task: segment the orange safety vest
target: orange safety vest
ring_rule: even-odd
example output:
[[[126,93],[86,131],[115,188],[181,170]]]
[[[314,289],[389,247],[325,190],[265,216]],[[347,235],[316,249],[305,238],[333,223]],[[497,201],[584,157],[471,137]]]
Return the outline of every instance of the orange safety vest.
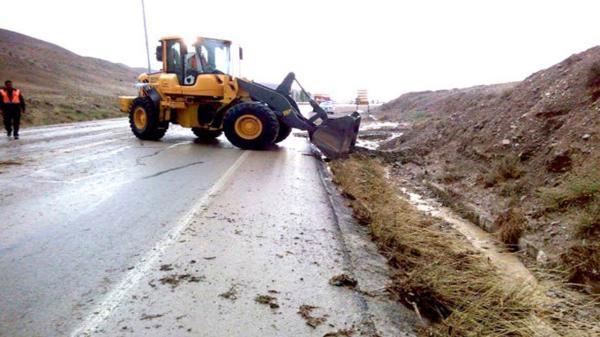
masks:
[[[8,97],[8,92],[4,89],[0,89],[0,93],[2,97],[2,102],[5,104],[19,104],[21,103],[20,98],[20,90],[18,89],[13,89],[13,92],[12,99]]]

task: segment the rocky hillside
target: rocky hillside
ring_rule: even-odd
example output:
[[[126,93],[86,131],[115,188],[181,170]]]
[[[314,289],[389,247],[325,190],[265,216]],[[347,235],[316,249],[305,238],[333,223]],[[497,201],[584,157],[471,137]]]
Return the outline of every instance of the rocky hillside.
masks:
[[[600,84],[600,47],[596,47],[571,56],[559,64],[535,73],[520,82],[441,91],[412,93],[406,94],[382,106],[377,113],[380,118],[411,123],[412,128],[401,136],[380,147],[400,154],[415,165],[419,178],[425,178],[444,186],[451,198],[476,212],[481,219],[475,219],[491,230],[499,232],[499,237],[508,244],[526,250],[542,264],[558,264],[566,267],[572,281],[583,282],[599,287],[600,275]]]
[[[43,124],[65,122],[120,116],[116,96],[134,93],[133,84],[138,74],[143,71],[103,60],[89,57],[83,57],[56,45],[8,30],[0,29],[0,82],[10,79],[22,90],[28,104],[28,112],[24,117],[25,124]]]

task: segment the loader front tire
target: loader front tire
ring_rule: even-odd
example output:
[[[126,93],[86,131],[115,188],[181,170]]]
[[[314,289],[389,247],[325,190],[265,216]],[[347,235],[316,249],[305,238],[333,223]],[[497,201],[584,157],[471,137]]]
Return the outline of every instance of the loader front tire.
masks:
[[[130,127],[134,135],[138,138],[144,140],[158,140],[162,138],[166,132],[169,126],[168,122],[160,122],[158,113],[152,101],[149,97],[138,97],[133,102],[130,109],[129,117]]]
[[[287,138],[291,133],[293,129],[281,121],[279,124],[279,131],[278,135],[275,140],[274,143],[277,143],[281,142]]]
[[[192,128],[192,131],[200,141],[209,141],[213,140],[218,137],[222,134],[222,130],[209,130],[198,128]]]
[[[242,149],[248,149],[261,150],[266,148],[274,143],[278,135],[280,125],[275,113],[266,106],[258,103],[238,103],[227,111],[223,123],[223,129],[228,140],[234,145]]]

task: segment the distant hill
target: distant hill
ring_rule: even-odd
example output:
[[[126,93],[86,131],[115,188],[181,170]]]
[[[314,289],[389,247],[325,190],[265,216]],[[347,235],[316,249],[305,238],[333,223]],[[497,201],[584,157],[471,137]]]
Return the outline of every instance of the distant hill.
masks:
[[[3,85],[4,80],[11,79],[18,88],[22,89],[28,106],[28,112],[24,117],[24,124],[43,124],[67,122],[122,116],[118,110],[117,95],[135,94],[134,83],[137,77],[144,69],[130,67],[96,58],[80,56],[59,46],[5,29],[0,29],[0,81]]]

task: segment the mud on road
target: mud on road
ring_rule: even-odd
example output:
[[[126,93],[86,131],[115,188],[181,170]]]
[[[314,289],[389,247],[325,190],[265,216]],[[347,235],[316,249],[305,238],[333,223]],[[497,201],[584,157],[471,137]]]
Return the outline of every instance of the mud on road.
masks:
[[[192,335],[213,336],[281,335],[314,336],[352,331],[354,335],[398,336],[412,331],[411,313],[383,296],[366,297],[362,291],[377,294],[385,287],[387,267],[374,246],[367,255],[364,248],[370,245],[368,234],[357,226],[350,213],[340,215],[334,208],[343,209],[343,203],[325,186],[319,162],[312,155],[305,137],[292,137],[277,148],[264,152],[241,151],[233,147],[223,138],[209,144],[196,144],[190,131],[173,127],[161,142],[142,142],[132,136],[124,119],[24,129],[21,141],[0,141],[0,157],[24,163],[2,167],[0,199],[0,252],[0,284],[0,335],[80,336]],[[298,312],[302,305],[319,308],[318,317],[327,317],[327,321],[310,327]],[[344,273],[353,275],[358,281],[357,290],[329,285],[330,277]],[[255,301],[258,296],[271,296],[268,306]]]

